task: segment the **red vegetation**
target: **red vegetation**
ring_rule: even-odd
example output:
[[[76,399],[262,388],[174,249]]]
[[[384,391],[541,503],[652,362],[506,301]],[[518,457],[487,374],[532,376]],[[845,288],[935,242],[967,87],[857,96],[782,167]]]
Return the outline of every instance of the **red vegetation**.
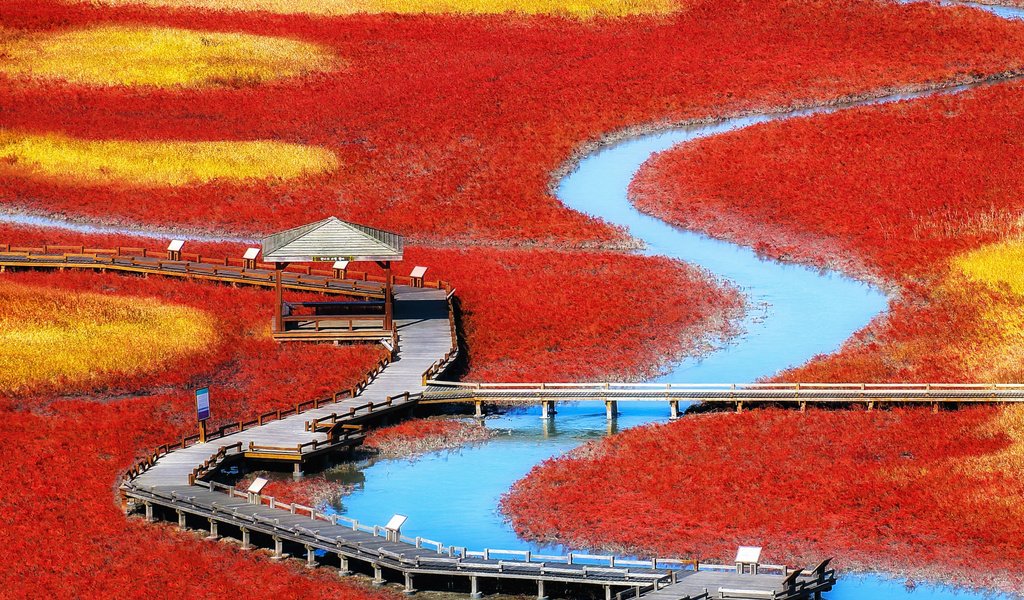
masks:
[[[280,473],[261,472],[244,478],[236,484],[236,488],[242,491],[246,490],[257,476],[266,478],[269,482],[263,487],[262,495],[287,504],[297,504],[313,507],[319,507],[325,504],[331,504],[349,491],[350,485],[328,480],[323,474],[316,474],[298,479],[294,479],[289,476],[284,476]]]
[[[1021,411],[983,408],[933,414],[925,410],[802,413],[772,410],[689,417],[669,425],[638,428],[579,449],[574,457],[554,459],[535,468],[502,502],[519,534],[545,540],[555,539],[582,548],[607,548],[646,555],[685,556],[727,562],[740,544],[764,545],[767,561],[806,565],[835,554],[839,567],[900,572],[1020,590],[1024,583],[1018,567],[1023,559],[1024,514],[1016,500],[1024,490],[1024,484],[1011,466],[1020,460]]]
[[[209,383],[213,389],[214,425],[246,417],[351,385],[378,359],[379,349],[365,346],[278,346],[259,333],[266,328],[269,293],[161,279],[65,272],[61,273],[6,273],[3,278],[69,289],[86,289],[125,296],[159,296],[166,302],[196,306],[215,315],[222,335],[221,344],[176,369],[122,382],[116,390],[78,390],[100,400],[63,400],[29,394],[0,402],[0,457],[10,479],[0,490],[0,505],[7,516],[4,532],[12,559],[6,563],[3,579],[5,597],[67,596],[105,598],[121,595],[130,587],[134,595],[159,597],[248,596],[254,580],[270,595],[345,598],[387,597],[326,573],[309,578],[294,577],[295,569],[244,554],[228,546],[201,543],[188,534],[160,530],[135,520],[126,520],[115,502],[115,485],[125,468],[155,446],[194,432],[194,404],[186,387]],[[308,364],[331,364],[331,368],[309,369]]]
[[[8,205],[100,219],[259,232],[309,221],[311,213],[336,213],[349,219],[432,240],[473,239],[497,243],[526,241],[566,245],[623,242],[621,234],[561,206],[549,192],[549,173],[570,158],[582,142],[637,124],[674,121],[837,97],[887,88],[1021,68],[1024,31],[978,11],[856,0],[801,2],[693,1],[673,16],[584,21],[550,17],[357,16],[343,19],[139,8],[107,8],[51,1],[15,0],[6,3],[0,24],[8,28],[47,30],[101,23],[144,23],[285,36],[323,44],[335,50],[349,65],[340,71],[252,87],[196,90],[98,89],[0,78],[0,109],[4,127],[35,132],[56,130],[74,136],[140,139],[274,139],[328,146],[343,166],[333,175],[287,184],[218,184],[140,191],[117,187],[75,187],[0,175],[0,188]]]
[[[453,449],[470,443],[483,441],[490,437],[491,431],[481,423],[449,418],[434,418],[409,420],[396,425],[371,431],[364,442],[365,446],[377,449],[384,457],[407,457],[438,450]]]

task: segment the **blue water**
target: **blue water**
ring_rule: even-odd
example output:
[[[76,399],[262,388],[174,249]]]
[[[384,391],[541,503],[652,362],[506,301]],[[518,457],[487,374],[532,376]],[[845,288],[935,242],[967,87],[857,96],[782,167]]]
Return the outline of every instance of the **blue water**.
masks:
[[[888,298],[873,286],[836,274],[760,258],[750,249],[675,228],[635,210],[625,193],[638,168],[653,154],[694,139],[778,119],[805,117],[861,105],[906,100],[936,92],[885,97],[846,105],[732,119],[715,124],[674,129],[615,144],[587,157],[558,185],[558,197],[569,207],[625,228],[645,245],[643,252],[693,263],[741,288],[750,309],[743,321],[744,334],[702,360],[685,360],[660,380],[683,382],[727,382],[750,381],[805,362],[815,354],[831,352],[886,308]],[[603,403],[560,404],[557,416],[549,421],[539,420],[539,409],[533,408],[488,419],[486,424],[500,433],[489,442],[451,452],[434,453],[412,460],[383,460],[363,468],[365,479],[354,493],[343,500],[338,510],[368,523],[384,523],[394,512],[409,516],[404,534],[425,537],[451,545],[558,552],[569,550],[561,547],[540,547],[517,538],[497,509],[501,496],[537,463],[560,455],[585,442],[629,427],[667,420],[667,406],[663,403],[620,403],[621,415],[614,423],[606,422]],[[829,600],[897,599],[935,600],[1009,597],[935,584],[906,585],[904,580],[878,574],[844,576],[828,596]],[[1024,18],[1024,10],[975,6],[1006,18]],[[956,93],[966,88],[958,87],[938,93]]]

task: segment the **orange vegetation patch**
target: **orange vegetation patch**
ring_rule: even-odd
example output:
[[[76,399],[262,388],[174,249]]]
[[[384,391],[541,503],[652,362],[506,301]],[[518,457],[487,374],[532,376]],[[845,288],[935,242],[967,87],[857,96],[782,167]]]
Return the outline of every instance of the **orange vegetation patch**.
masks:
[[[142,5],[166,8],[223,10],[230,11],[263,11],[284,14],[305,14],[331,16],[370,13],[422,14],[426,13],[477,14],[519,13],[524,15],[547,14],[565,15],[579,18],[598,17],[620,17],[629,15],[666,14],[678,10],[682,7],[673,0],[428,0],[92,0],[96,4],[113,6]]]
[[[219,344],[214,319],[204,311],[165,303],[151,298],[127,298],[80,291],[72,293],[46,287],[19,285],[8,276],[0,287],[0,395],[97,386],[113,378],[153,372],[191,355],[205,352],[207,348]]]
[[[170,141],[96,140],[75,138],[55,133],[29,134],[0,129],[0,173],[45,180],[72,186],[84,184],[102,185],[117,184],[126,187],[146,188],[260,180],[281,181],[330,173],[339,166],[335,155],[325,148],[267,140],[241,141]]]
[[[91,27],[35,33],[0,29],[0,47],[5,59],[0,65],[0,73],[17,78],[64,81],[94,86],[118,86],[191,87],[255,85],[270,80],[329,70],[338,66],[339,61],[331,51],[320,46],[287,38],[175,28],[114,25],[101,25]]]
[[[1017,566],[1024,558],[1019,540],[1024,533],[1024,515],[1017,502],[1024,489],[1020,475],[1023,409],[979,408],[933,414],[927,410],[799,412],[771,410],[687,417],[669,425],[644,427],[584,447],[569,458],[556,458],[533,469],[502,502],[518,533],[537,539],[646,555],[688,556],[727,563],[738,545],[764,545],[768,560],[804,566],[834,554],[842,568],[886,571],[1021,591],[1024,580]],[[644,456],[644,468],[637,469],[637,456]]]

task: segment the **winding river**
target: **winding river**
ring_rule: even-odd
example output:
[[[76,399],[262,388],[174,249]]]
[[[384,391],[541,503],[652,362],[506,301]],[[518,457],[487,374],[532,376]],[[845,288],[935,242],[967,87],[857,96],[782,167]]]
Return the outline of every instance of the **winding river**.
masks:
[[[751,116],[639,136],[604,148],[581,161],[578,168],[561,181],[556,194],[566,206],[623,227],[646,245],[644,252],[696,264],[739,287],[749,302],[742,335],[702,360],[686,360],[661,379],[682,382],[750,381],[805,362],[816,354],[834,351],[853,333],[887,308],[888,299],[880,290],[840,275],[760,258],[750,249],[678,229],[635,210],[625,192],[636,171],[651,155],[687,141],[774,120],[787,119],[938,93],[954,93],[967,87],[886,97],[844,105]],[[542,421],[536,408],[488,418],[487,425],[499,432],[491,441],[455,451],[430,454],[413,460],[382,460],[361,465],[358,471],[331,475],[355,485],[355,492],[345,497],[336,510],[358,517],[361,521],[383,523],[395,512],[410,516],[403,533],[476,548],[540,549],[517,538],[498,511],[499,497],[539,462],[562,454],[584,442],[629,427],[668,420],[665,403],[623,403],[618,421],[608,424],[601,403],[562,405],[555,420]],[[881,575],[845,576],[828,596],[830,600],[879,599],[946,600],[996,597],[990,594],[925,584],[910,590],[902,580]],[[69,229],[90,233],[118,233],[167,239],[167,231],[85,225],[35,216],[0,213],[0,222]],[[1005,18],[1024,19],[1024,10],[972,5]],[[215,241],[248,241],[216,236],[187,236],[191,239]]]
[[[626,228],[632,236],[644,242],[647,254],[665,256],[698,265],[739,287],[747,298],[749,309],[743,323],[745,334],[702,360],[687,360],[660,379],[667,381],[692,382],[749,381],[803,363],[816,354],[835,351],[849,336],[887,308],[888,298],[875,287],[836,274],[760,258],[750,249],[675,228],[636,210],[627,198],[627,188],[640,166],[654,153],[666,150],[680,143],[770,121],[809,116],[859,106],[904,100],[936,93],[957,93],[970,85],[941,90],[891,96],[842,105],[744,117],[638,136],[602,149],[581,161],[577,168],[559,183],[556,194],[566,206]],[[624,428],[667,420],[665,403],[622,403],[620,419],[609,425],[600,402],[560,406],[557,418],[545,423],[536,408],[488,419],[488,425],[502,433],[487,443],[451,452],[442,452],[411,460],[384,460],[365,465],[355,477],[347,476],[357,489],[336,508],[368,522],[384,522],[395,512],[408,515],[407,533],[478,548],[540,548],[517,538],[497,510],[500,496],[535,464],[563,453],[584,442]],[[828,596],[829,600],[898,599],[931,600],[992,598],[998,595],[933,584],[905,585],[904,580],[877,574],[845,576]],[[1024,19],[1024,10],[972,5],[1006,18]]]

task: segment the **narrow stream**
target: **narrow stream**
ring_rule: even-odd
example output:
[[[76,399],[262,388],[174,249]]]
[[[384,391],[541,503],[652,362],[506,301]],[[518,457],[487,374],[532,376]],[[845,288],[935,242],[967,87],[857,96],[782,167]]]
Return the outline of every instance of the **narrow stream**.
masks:
[[[558,196],[568,207],[626,228],[633,237],[645,241],[647,254],[666,256],[700,266],[738,286],[747,297],[750,310],[743,323],[745,334],[704,359],[685,361],[660,380],[686,382],[728,382],[753,380],[805,362],[815,354],[834,351],[853,333],[887,308],[888,299],[879,289],[840,275],[760,258],[750,249],[682,230],[636,211],[625,194],[637,170],[651,155],[687,141],[774,120],[802,117],[859,106],[904,100],[937,93],[956,93],[972,86],[963,86],[944,90],[898,95],[842,105],[731,119],[714,124],[686,127],[639,136],[603,149],[585,158],[558,186]],[[667,406],[663,403],[620,403],[621,417],[610,425],[605,419],[603,403],[581,403],[560,406],[556,418],[545,423],[536,408],[487,419],[488,426],[502,433],[489,442],[451,452],[434,453],[414,460],[381,460],[363,467],[356,491],[342,500],[337,509],[367,522],[384,523],[394,512],[409,516],[406,533],[474,548],[543,549],[517,538],[496,508],[502,494],[539,462],[562,454],[582,443],[629,427],[667,420]],[[935,600],[1010,597],[934,584],[905,585],[904,580],[879,574],[845,576],[828,596],[829,600]],[[1006,18],[1024,19],[1024,10],[972,5]],[[561,552],[565,548],[542,548]]]

